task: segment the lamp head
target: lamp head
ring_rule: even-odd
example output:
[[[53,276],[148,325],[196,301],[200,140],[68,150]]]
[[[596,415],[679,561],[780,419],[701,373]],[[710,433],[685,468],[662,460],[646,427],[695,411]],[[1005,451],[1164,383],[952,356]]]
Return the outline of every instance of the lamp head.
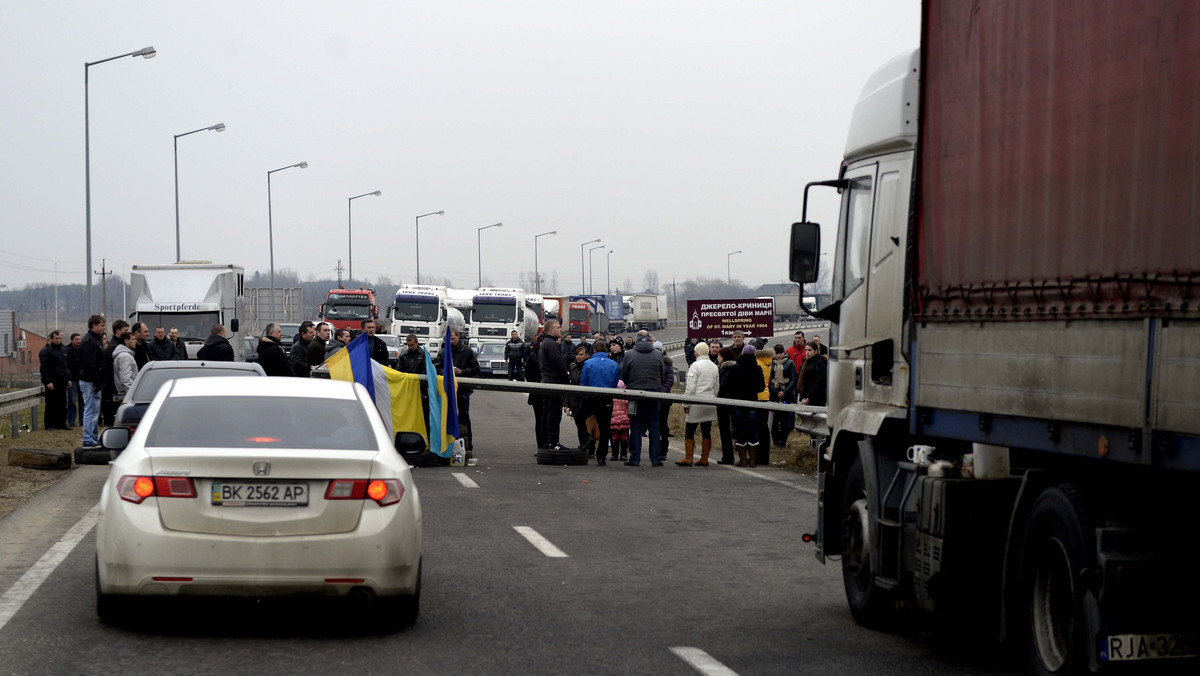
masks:
[[[217,132],[221,132],[225,131],[226,127],[225,123],[219,123],[210,128],[211,129]]]
[[[308,165],[307,161],[303,161],[295,165],[293,165],[299,168],[304,169],[308,167]]]
[[[436,212],[438,216],[439,215],[444,215],[444,210]]]
[[[134,53],[133,56],[141,56],[147,59],[153,58],[156,54],[156,49],[152,46],[148,46]]]
[[[382,190],[377,190],[372,193],[371,194],[375,196],[379,196],[382,194],[381,191]]]

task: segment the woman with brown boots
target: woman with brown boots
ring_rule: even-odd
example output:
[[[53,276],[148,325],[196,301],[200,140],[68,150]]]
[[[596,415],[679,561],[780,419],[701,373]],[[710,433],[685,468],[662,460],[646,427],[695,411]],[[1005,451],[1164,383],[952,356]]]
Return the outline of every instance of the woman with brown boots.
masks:
[[[707,467],[712,443],[712,423],[717,417],[716,405],[685,405],[685,459],[676,461],[677,466],[698,466]],[[718,367],[708,358],[709,346],[704,343],[696,343],[695,348],[695,359],[687,371],[685,395],[716,398],[718,385]],[[698,426],[702,434],[702,448],[700,460],[693,462],[695,447],[695,433]]]

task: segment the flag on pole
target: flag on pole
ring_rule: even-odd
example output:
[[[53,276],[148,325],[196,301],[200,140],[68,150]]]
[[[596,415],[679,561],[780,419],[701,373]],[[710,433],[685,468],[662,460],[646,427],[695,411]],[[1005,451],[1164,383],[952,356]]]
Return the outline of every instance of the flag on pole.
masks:
[[[450,457],[452,448],[457,437],[457,416],[454,396],[447,395],[445,383],[449,381],[451,393],[453,389],[453,369],[452,362],[446,379],[437,375],[437,371],[429,353],[426,348],[425,353],[426,374],[429,385],[429,428],[431,432],[429,443],[430,451],[442,457]],[[450,346],[448,340],[443,346],[445,354],[450,355]]]
[[[328,368],[331,379],[360,383],[367,389],[392,437],[399,432],[414,432],[426,439],[426,428],[423,420],[419,378],[413,374],[402,373],[379,364],[371,359],[367,333],[364,332],[354,339],[343,349],[330,356],[325,363]]]
[[[449,412],[446,418],[446,433],[456,440],[460,433],[458,421],[457,408],[456,387],[451,342],[451,331],[448,325],[443,344],[443,380]]]

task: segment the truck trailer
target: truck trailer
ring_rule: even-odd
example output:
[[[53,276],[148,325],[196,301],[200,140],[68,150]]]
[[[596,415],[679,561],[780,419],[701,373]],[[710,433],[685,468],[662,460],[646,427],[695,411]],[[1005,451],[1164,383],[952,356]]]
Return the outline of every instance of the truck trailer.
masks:
[[[935,632],[971,634],[1017,650],[1032,673],[1082,673],[1141,659],[1192,658],[1200,651],[1200,592],[1193,561],[1200,476],[1200,179],[1200,4],[1153,0],[1138,2],[969,2],[926,0],[920,49],[891,60],[868,80],[854,110],[839,174],[806,186],[803,222],[792,225],[791,279],[814,283],[823,237],[836,239],[832,300],[816,314],[830,321],[828,425],[819,463],[816,556],[839,561],[850,612],[861,625],[887,627],[912,618],[929,621]],[[807,192],[828,187],[841,192],[840,222],[825,229],[807,221]]]
[[[187,348],[188,358],[194,358],[216,323],[225,327],[238,361],[243,359],[245,341],[237,338],[244,312],[244,270],[240,265],[214,264],[208,261],[183,261],[178,263],[161,265],[133,265],[130,272],[130,291],[133,307],[130,319],[134,322],[145,322],[150,332],[161,326],[167,331],[175,327]]]

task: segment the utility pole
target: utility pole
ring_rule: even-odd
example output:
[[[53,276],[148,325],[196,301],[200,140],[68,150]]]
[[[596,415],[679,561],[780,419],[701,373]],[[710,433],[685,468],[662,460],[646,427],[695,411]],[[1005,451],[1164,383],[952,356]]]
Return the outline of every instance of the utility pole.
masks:
[[[112,271],[106,269],[106,259],[102,259],[102,263],[100,271],[94,271],[93,274],[97,274],[101,276],[103,317],[108,320],[107,307],[107,275],[112,274]]]
[[[673,301],[673,307],[676,321],[679,319],[678,303],[677,288],[676,282],[674,276],[672,279]]]
[[[342,289],[342,275],[343,267],[340,259],[338,259],[336,268],[335,269],[337,273],[338,287]]]

